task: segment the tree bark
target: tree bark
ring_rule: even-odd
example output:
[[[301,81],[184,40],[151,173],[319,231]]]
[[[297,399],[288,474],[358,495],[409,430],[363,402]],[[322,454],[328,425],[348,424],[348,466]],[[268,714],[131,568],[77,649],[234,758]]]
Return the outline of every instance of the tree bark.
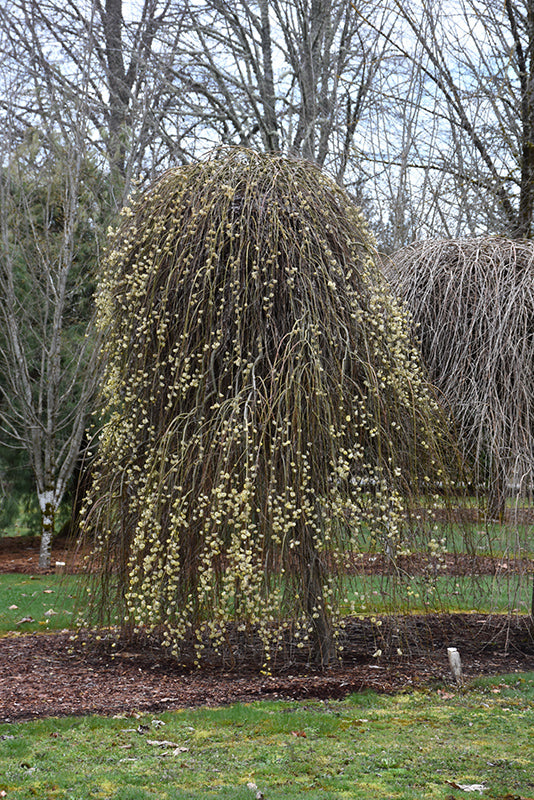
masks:
[[[305,549],[303,556],[304,563],[300,564],[306,611],[312,627],[312,645],[313,659],[317,667],[324,670],[336,660],[336,652],[332,619],[326,607],[323,588],[325,584],[326,573],[325,566],[312,544]]]
[[[516,238],[530,238],[532,234],[532,227],[534,208],[534,4],[533,0],[528,0],[526,20],[524,21],[526,37],[524,48],[518,31],[517,16],[517,8],[510,0],[506,0],[506,9],[515,44],[521,91],[521,124],[522,128],[520,164],[521,170],[519,204],[517,218],[517,224],[511,234]]]
[[[39,562],[40,569],[49,569],[51,560],[51,549],[52,541],[55,530],[55,519],[59,503],[53,490],[47,490],[43,492],[38,492],[38,497],[41,514],[41,536]]]
[[[267,152],[280,152],[280,145],[276,112],[276,96],[273,67],[271,28],[269,14],[269,0],[259,0],[261,19],[261,46],[263,65],[263,77],[260,85],[264,111],[264,134],[265,148]]]

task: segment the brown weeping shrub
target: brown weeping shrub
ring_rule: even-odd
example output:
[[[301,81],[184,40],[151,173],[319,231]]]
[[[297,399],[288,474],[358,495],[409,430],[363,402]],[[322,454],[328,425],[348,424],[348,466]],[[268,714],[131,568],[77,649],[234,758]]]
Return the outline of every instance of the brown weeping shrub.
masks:
[[[489,518],[503,518],[507,492],[532,495],[534,455],[534,243],[487,236],[471,239],[422,241],[408,246],[393,256],[387,270],[394,289],[406,303],[411,313],[420,347],[432,381],[438,386],[454,415],[465,452],[475,466],[477,483],[487,493]]]
[[[98,321],[106,342],[102,354],[105,376],[102,392],[106,422],[83,515],[85,535],[95,542],[94,558],[99,570],[94,605],[104,622],[109,611],[127,624],[152,631],[178,656],[187,642],[195,641],[199,659],[206,645],[232,651],[236,635],[251,633],[262,643],[262,658],[268,660],[288,636],[323,666],[335,657],[338,590],[336,556],[355,547],[362,531],[395,561],[396,554],[408,552],[425,523],[409,523],[410,496],[416,487],[444,478],[436,422],[440,414],[421,375],[404,316],[391,297],[377,267],[374,242],[361,215],[335,183],[305,162],[238,149],[220,150],[202,162],[169,171],[127,208],[111,242],[98,293]]]

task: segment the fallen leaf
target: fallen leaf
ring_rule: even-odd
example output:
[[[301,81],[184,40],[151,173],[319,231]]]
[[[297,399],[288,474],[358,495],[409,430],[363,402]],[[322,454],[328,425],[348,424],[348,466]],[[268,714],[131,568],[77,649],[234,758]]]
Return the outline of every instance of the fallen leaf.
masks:
[[[19,625],[26,623],[32,623],[36,621],[30,616],[23,618],[14,624]]]
[[[13,604],[9,608],[9,610],[17,610],[18,608],[18,606]]]
[[[153,740],[147,739],[146,741],[148,745],[163,747],[168,747],[179,748],[180,746],[176,743],[171,741],[165,740]]]
[[[247,783],[247,788],[256,793],[255,796],[255,800],[265,800],[265,797],[263,793],[258,788],[256,784],[252,782],[248,782],[250,783]]]
[[[488,787],[483,784],[459,784],[455,782],[447,781],[446,782],[455,789],[460,790],[466,792],[472,792],[476,791],[482,793]]]
[[[49,617],[53,615],[57,615],[58,612],[57,612],[52,609],[47,610],[49,611],[44,612],[44,616],[47,617]]]
[[[182,753],[190,751],[189,750],[189,748],[184,746],[180,746],[180,747],[175,748],[173,752],[173,755],[178,755]]]
[[[298,737],[307,738],[307,736],[305,732],[303,731],[293,731],[291,732],[293,736]]]

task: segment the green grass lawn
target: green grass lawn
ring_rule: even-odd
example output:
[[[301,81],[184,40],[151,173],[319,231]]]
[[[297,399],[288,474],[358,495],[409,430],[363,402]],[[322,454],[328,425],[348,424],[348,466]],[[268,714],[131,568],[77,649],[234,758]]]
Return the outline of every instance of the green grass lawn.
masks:
[[[534,542],[531,525],[519,523],[500,524],[495,522],[473,524],[468,522],[460,526],[456,525],[439,527],[438,538],[445,537],[448,549],[452,552],[469,552],[483,556],[491,556],[504,559],[517,557],[528,558],[534,558]]]
[[[520,579],[515,576],[504,576],[498,580],[491,576],[467,577],[439,577],[430,583],[416,577],[410,583],[394,588],[380,576],[356,576],[347,581],[346,591],[347,601],[341,605],[342,613],[370,614],[411,612],[416,613],[476,611],[482,613],[501,613],[513,608],[520,613],[529,613],[532,593],[532,575]],[[74,628],[81,581],[80,576],[43,575],[39,576],[9,574],[0,576],[0,635],[16,631],[29,632]]]
[[[416,576],[404,583],[388,583],[385,576],[375,575],[355,576],[347,580],[346,601],[342,605],[342,610],[349,614],[354,607],[354,613],[451,613],[475,611],[481,613],[505,613],[511,610],[516,613],[529,613],[532,601],[532,575],[503,575],[496,577],[491,575],[471,576],[439,576],[435,579]]]
[[[80,581],[78,576],[45,575],[37,576],[14,574],[0,575],[0,635],[14,631],[29,632],[48,630],[59,630],[73,627],[75,612],[75,595]]]
[[[431,798],[436,800],[467,796],[489,798],[534,798],[534,673],[477,681],[466,690],[438,689],[382,697],[369,691],[341,701],[265,702],[214,709],[203,709],[119,718],[68,718],[0,725],[0,789],[8,799],[123,800],[224,798],[228,800],[293,800],[350,800]],[[485,787],[469,795],[457,787]]]

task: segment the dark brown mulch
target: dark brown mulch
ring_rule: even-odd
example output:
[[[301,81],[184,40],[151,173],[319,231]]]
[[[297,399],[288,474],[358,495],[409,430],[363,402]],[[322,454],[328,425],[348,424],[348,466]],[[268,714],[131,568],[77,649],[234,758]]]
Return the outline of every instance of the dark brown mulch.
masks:
[[[0,721],[4,722],[67,714],[155,712],[199,705],[213,706],[264,699],[342,698],[351,693],[369,689],[389,693],[437,683],[453,684],[447,657],[447,646],[456,646],[460,650],[465,680],[480,675],[534,670],[534,639],[527,619],[488,618],[477,615],[435,615],[392,622],[385,620],[380,628],[368,620],[353,620],[348,627],[342,663],[322,673],[298,664],[280,674],[265,676],[245,666],[234,672],[217,669],[186,670],[157,650],[149,647],[142,650],[120,647],[115,652],[82,636],[73,639],[71,633],[18,635],[0,638]],[[382,645],[382,656],[375,655],[378,645]]]
[[[341,663],[327,671],[318,672],[295,660],[290,668],[270,676],[263,675],[244,659],[233,672],[221,665],[199,670],[185,669],[146,641],[142,647],[95,640],[84,634],[73,639],[72,633],[12,635],[0,639],[0,722],[69,714],[154,712],[198,705],[212,706],[263,699],[343,698],[351,693],[369,689],[381,692],[401,691],[434,684],[453,684],[448,664],[447,647],[454,646],[460,650],[465,680],[481,675],[534,670],[534,627],[528,618],[460,614],[456,615],[430,615],[378,620],[354,619],[347,625]],[[0,539],[0,572],[21,572],[38,574],[38,541]],[[57,542],[52,555],[52,571],[59,561],[58,571],[73,571],[79,567],[62,542]],[[488,563],[488,571],[496,566]]]
[[[22,537],[0,537],[0,574],[12,573],[33,574],[40,574],[58,572],[77,572],[81,569],[82,554],[74,549],[67,538],[56,538],[53,544],[50,568],[45,570],[38,567],[40,541],[39,537],[20,536]]]

